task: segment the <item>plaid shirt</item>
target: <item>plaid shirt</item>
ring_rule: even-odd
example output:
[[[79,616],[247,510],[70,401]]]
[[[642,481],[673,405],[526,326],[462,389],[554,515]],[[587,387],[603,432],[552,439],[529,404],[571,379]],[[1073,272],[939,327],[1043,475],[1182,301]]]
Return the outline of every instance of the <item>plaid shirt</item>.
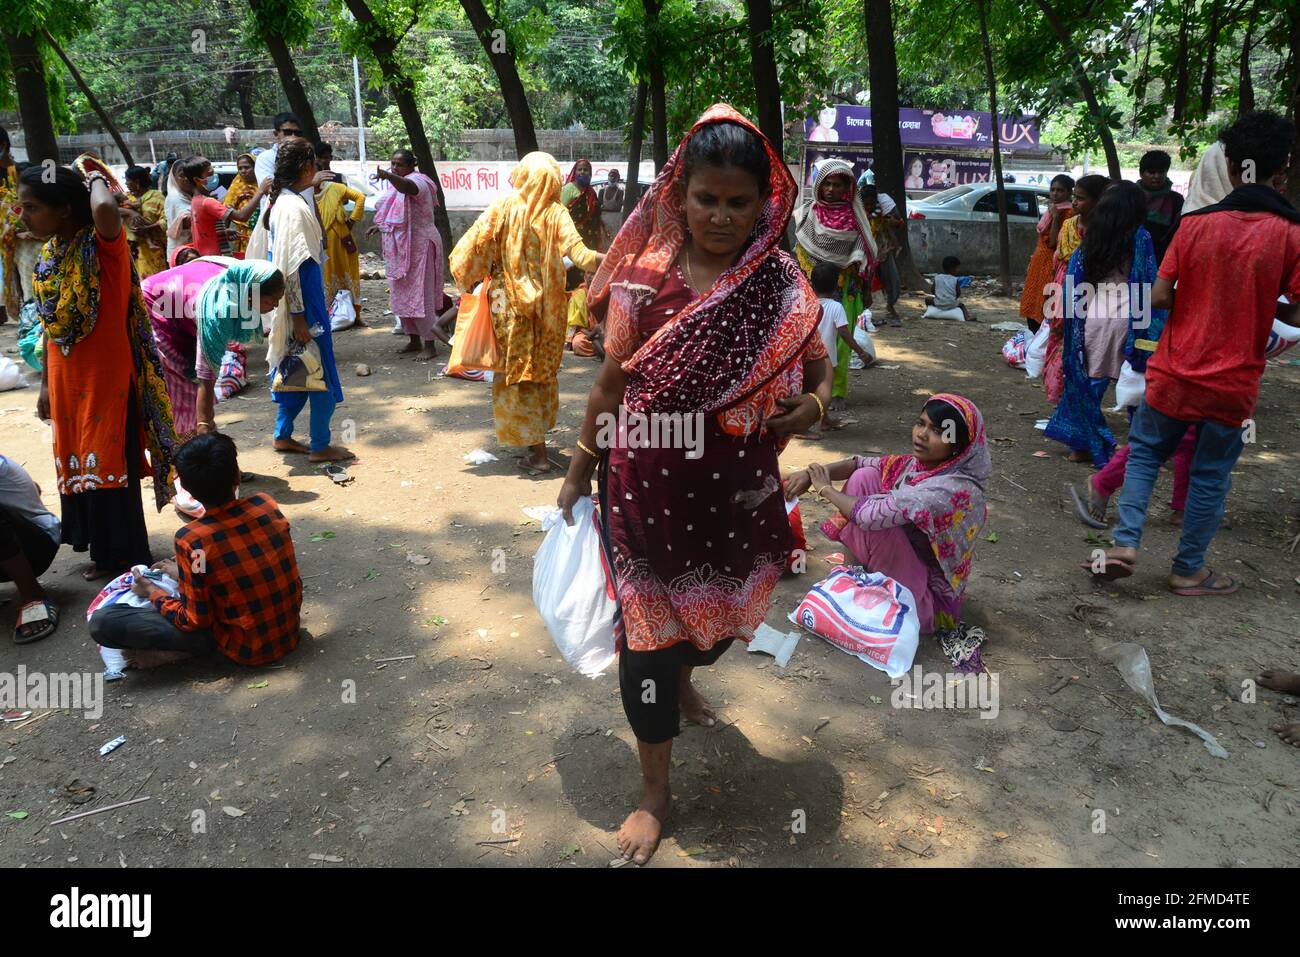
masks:
[[[210,629],[219,648],[229,659],[242,664],[257,665],[274,661],[293,650],[298,642],[302,586],[288,522],[270,496],[259,493],[210,510],[203,517],[189,522],[174,536],[180,591],[175,598],[156,588],[149,597],[160,613],[178,629],[189,632]]]

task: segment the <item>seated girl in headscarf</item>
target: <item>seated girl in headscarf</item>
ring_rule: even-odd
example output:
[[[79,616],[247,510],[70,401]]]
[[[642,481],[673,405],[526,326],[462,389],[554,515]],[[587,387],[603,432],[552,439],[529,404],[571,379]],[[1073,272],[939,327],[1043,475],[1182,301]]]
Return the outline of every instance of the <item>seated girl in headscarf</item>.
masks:
[[[816,463],[786,479],[787,498],[811,489],[840,511],[821,527],[824,534],[848,548],[854,561],[870,571],[882,573],[907,587],[915,599],[922,633],[940,632],[940,643],[960,670],[979,670],[978,644],[970,641],[979,629],[959,629],[960,608],[977,540],[986,519],[985,489],[991,470],[982,416],[971,400],[943,392],[928,400],[912,428],[912,455],[856,456],[826,466]],[[830,483],[847,479],[841,492]]]

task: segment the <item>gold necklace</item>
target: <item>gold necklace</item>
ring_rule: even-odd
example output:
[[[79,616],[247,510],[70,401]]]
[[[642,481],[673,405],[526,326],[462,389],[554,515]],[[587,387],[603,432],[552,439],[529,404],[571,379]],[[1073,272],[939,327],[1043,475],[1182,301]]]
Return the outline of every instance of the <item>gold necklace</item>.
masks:
[[[694,279],[690,264],[690,253],[688,249],[684,251],[684,262],[687,280],[693,291],[698,295],[701,293]]]

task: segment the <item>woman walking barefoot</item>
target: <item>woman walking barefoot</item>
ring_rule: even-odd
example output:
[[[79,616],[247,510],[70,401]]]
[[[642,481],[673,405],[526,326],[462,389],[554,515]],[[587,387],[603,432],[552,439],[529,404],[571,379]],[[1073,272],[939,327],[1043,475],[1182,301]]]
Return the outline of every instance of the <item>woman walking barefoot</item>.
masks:
[[[492,319],[499,357],[492,384],[493,409],[497,440],[502,446],[527,447],[527,454],[519,459],[519,467],[532,476],[553,469],[546,453],[545,436],[555,423],[558,410],[558,373],[563,358],[567,320],[564,256],[583,270],[594,270],[604,256],[584,244],[565,206],[560,203],[561,186],[558,164],[550,154],[535,151],[524,156],[512,174],[513,193],[493,202],[464,234],[451,253],[449,266],[461,292],[469,292],[486,277],[491,277]]]
[[[777,454],[789,437],[818,422],[830,395],[829,367],[818,330],[819,302],[795,260],[778,248],[798,192],[779,155],[753,125],[728,105],[715,105],[697,122],[620,231],[591,288],[592,309],[605,321],[607,353],[591,393],[577,447],[557,503],[571,523],[573,504],[591,494],[591,478],[599,463],[601,512],[621,610],[622,634],[619,674],[623,708],[638,742],[643,798],[617,834],[622,856],[643,865],[655,851],[671,806],[670,759],[681,716],[710,725],[715,712],[690,682],[693,668],[712,665],[736,638],[747,642],[766,615],[773,588],[783,572],[793,540],[781,493]],[[689,420],[699,426],[661,448],[632,441],[638,422],[650,421],[652,433]],[[611,427],[621,404],[631,429]]]
[[[313,185],[317,173],[313,147],[303,139],[288,139],[278,146],[270,203],[252,235],[246,259],[269,259],[285,278],[285,294],[275,312],[268,340],[268,364],[273,374],[293,341],[302,344],[314,341],[319,349],[326,387],[325,391],[271,391],[278,408],[273,447],[282,452],[307,453],[311,462],[339,461],[354,457],[346,448],[331,445],[331,420],[334,409],[344,399],[333,353],[331,325],[324,293],[322,259],[324,254],[322,226],[314,204],[301,194]],[[310,447],[293,439],[294,420],[306,405],[310,404]]]

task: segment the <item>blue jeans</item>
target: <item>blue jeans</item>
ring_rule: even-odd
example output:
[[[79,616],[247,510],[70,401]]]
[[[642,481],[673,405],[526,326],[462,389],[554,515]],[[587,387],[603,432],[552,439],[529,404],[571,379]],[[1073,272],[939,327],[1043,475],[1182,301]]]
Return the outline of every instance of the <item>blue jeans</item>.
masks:
[[[1143,401],[1134,415],[1129,430],[1130,451],[1118,505],[1119,522],[1114,531],[1116,545],[1135,549],[1139,547],[1147,509],[1161,464],[1172,455],[1189,426],[1200,425],[1192,459],[1182,535],[1172,571],[1178,576],[1191,576],[1203,567],[1205,552],[1222,522],[1226,497],[1231,487],[1231,472],[1243,449],[1243,429],[1206,420],[1197,422],[1185,421],[1166,416]]]
[[[289,392],[277,393],[277,416],[275,430],[275,440],[292,438],[294,421],[305,405],[310,401],[310,447],[312,452],[321,452],[331,444],[331,418],[337,402],[331,391],[313,392]]]

